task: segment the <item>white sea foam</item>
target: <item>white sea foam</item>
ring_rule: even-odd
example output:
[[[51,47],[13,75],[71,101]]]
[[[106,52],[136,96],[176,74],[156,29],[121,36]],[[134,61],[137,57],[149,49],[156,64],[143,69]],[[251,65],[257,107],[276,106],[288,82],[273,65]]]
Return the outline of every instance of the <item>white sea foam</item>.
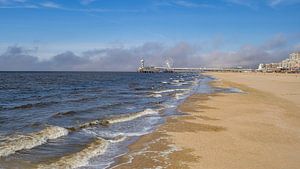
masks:
[[[152,94],[150,95],[149,96],[149,97],[153,97],[158,98],[163,96],[160,94]]]
[[[108,142],[105,140],[101,138],[97,138],[83,149],[81,151],[77,152],[76,153],[61,157],[59,160],[50,164],[42,164],[38,165],[37,169],[72,169],[88,165],[90,159],[94,157],[98,156],[104,153],[106,150],[108,146]]]
[[[234,88],[229,88],[229,91],[233,93],[244,93],[244,91],[240,90],[242,89]]]
[[[162,105],[166,108],[172,108],[177,106],[173,104],[166,104],[166,103]]]
[[[37,146],[44,144],[49,140],[51,139],[55,139],[68,134],[68,130],[64,128],[56,126],[50,126],[38,132],[31,133],[26,135],[20,135],[7,138],[6,140],[0,143],[0,157],[3,156],[7,156],[13,154],[17,151],[25,149],[31,149]]]
[[[181,99],[188,93],[176,93],[175,96],[176,99]]]
[[[97,131],[97,132],[89,130],[84,129],[85,132],[90,135],[97,137],[108,137],[113,139],[108,139],[108,141],[115,142],[120,142],[124,141],[127,137],[138,136],[144,135],[149,133],[150,131],[149,132],[150,128],[149,130],[148,128],[144,130],[139,132],[118,132],[112,133],[104,131]],[[118,141],[113,141],[116,140]]]
[[[111,124],[124,122],[133,120],[140,117],[153,114],[157,114],[159,110],[156,111],[151,109],[147,109],[141,112],[133,113],[120,116],[110,118],[106,119],[95,120],[93,121],[82,124],[78,127],[75,127],[69,128],[70,130],[75,131],[77,130],[86,128],[98,125],[107,125]]]
[[[168,158],[169,160],[169,155],[177,151],[181,151],[182,149],[173,144],[167,145],[168,148],[164,150],[152,150],[150,146],[158,142],[163,139],[167,139],[163,137],[159,137],[161,138],[156,139],[144,144],[144,147],[140,150],[136,152],[128,154],[128,160],[115,166],[111,167],[112,169],[117,168],[122,168],[122,165],[131,164],[136,157],[139,156],[143,156],[147,154],[148,153],[154,154],[152,157],[153,160],[158,160],[157,157],[161,160],[161,159],[165,161],[165,165],[167,165],[163,168],[170,168],[171,163],[167,162]],[[159,167],[155,167],[158,169],[162,168],[161,166],[157,166]]]
[[[188,85],[190,83],[188,82],[182,82],[180,83],[171,83],[172,85],[177,86]]]
[[[168,90],[155,91],[152,93],[158,94],[165,93],[174,92],[176,90],[172,89],[166,89]]]
[[[100,134],[94,131],[92,131],[88,129],[83,129],[83,130],[86,134],[91,135],[94,137],[101,137],[107,139],[107,141],[111,142],[112,143],[116,143],[121,142],[127,139],[128,138],[124,135],[126,134],[120,133],[114,133],[114,134],[106,132],[104,135],[104,133]]]
[[[170,83],[174,86],[182,86],[182,83]]]
[[[121,142],[127,139],[127,137],[123,135],[120,135],[113,138],[107,140],[112,143],[116,143]]]
[[[190,89],[176,89],[176,91],[190,91]]]
[[[147,109],[141,112],[134,113],[132,114],[126,115],[119,117],[108,119],[107,120],[109,124],[124,122],[133,120],[140,117],[153,114],[157,114],[158,112],[154,110],[150,109]]]
[[[176,91],[187,91],[191,89],[165,89],[167,90],[155,91],[152,93],[159,94],[164,93],[168,93]]]

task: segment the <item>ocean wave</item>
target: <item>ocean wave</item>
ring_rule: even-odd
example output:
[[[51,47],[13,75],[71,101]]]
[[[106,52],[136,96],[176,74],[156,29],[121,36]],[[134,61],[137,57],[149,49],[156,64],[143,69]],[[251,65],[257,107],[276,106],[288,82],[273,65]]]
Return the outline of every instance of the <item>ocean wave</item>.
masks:
[[[96,130],[98,131],[96,131],[88,129],[83,129],[83,130],[85,133],[94,137],[100,137],[105,139],[110,142],[114,143],[118,142],[122,142],[123,141],[129,137],[140,136],[150,133],[152,131],[152,127],[151,126],[147,127],[149,126],[145,127],[142,127],[144,128],[140,131],[133,132],[127,131],[129,132],[120,132],[102,131]]]
[[[165,89],[167,90],[154,91],[153,93],[157,94],[166,93],[174,92],[176,90],[174,89]]]
[[[42,130],[37,132],[32,133],[25,135],[20,135],[6,138],[3,142],[0,143],[0,157],[7,156],[13,154],[17,151],[19,151],[25,149],[31,149],[35,147],[46,143],[47,141],[51,139],[55,139],[68,134],[68,130],[64,128],[56,126],[49,126]]]
[[[132,102],[128,101],[126,102],[121,102],[113,103],[105,105],[99,106],[100,107],[96,107],[96,109],[109,109],[113,107],[116,107],[121,106],[125,104],[129,104]]]
[[[183,89],[185,90],[180,90],[184,92],[177,93],[176,92],[175,97],[177,100],[182,99],[187,96],[188,92],[189,94],[190,89]]]
[[[174,89],[177,91],[188,91],[192,90],[187,88],[184,88],[180,89]]]
[[[106,140],[112,143],[116,143],[121,142],[127,139],[127,137],[123,135],[121,135],[111,138],[109,138]]]
[[[136,91],[141,91],[146,90],[144,91],[151,90],[151,87],[135,87],[137,88],[132,88]]]
[[[170,83],[174,86],[182,86],[182,83]]]
[[[71,100],[66,101],[69,102],[76,102],[74,103],[79,102],[86,102],[97,99],[97,97],[84,97],[86,98],[82,98]]]
[[[74,127],[68,127],[67,129],[71,131],[76,131],[78,130],[87,128],[100,125],[102,126],[106,126],[110,123],[108,121],[104,119],[99,119],[101,120],[96,120],[89,122],[87,122],[78,126]]]
[[[31,103],[18,106],[17,106],[11,108],[7,108],[11,110],[24,109],[28,109],[36,107],[42,108],[43,107],[47,107],[47,106],[59,103],[59,102],[52,101],[50,102],[45,102]]]
[[[169,89],[157,91],[152,92],[156,94],[168,93],[178,91],[188,91],[191,89],[186,89],[182,88],[184,89]]]
[[[170,83],[175,86],[189,85],[191,83],[187,82],[181,82],[179,83]]]
[[[116,143],[121,142],[127,139],[127,135],[123,133],[117,133],[105,132],[101,131],[100,133],[90,130],[86,129],[83,129],[83,132],[86,134],[90,135],[94,137],[100,137],[112,143]]]
[[[90,159],[94,157],[98,156],[104,153],[106,150],[108,146],[108,141],[105,140],[101,138],[96,138],[96,139],[86,146],[85,148],[78,152],[65,156],[62,157],[57,161],[50,164],[42,164],[38,165],[37,169],[67,169],[72,169],[88,165]]]
[[[163,96],[160,94],[151,94],[147,96],[152,97],[158,98]]]
[[[185,93],[176,93],[175,96],[176,99],[181,99],[187,94]]]
[[[147,109],[141,112],[134,113],[123,115],[118,116],[110,118],[104,119],[96,120],[82,124],[77,127],[72,127],[68,128],[69,130],[74,131],[82,129],[99,125],[106,126],[110,124],[119,123],[133,120],[140,117],[153,114],[157,114],[159,112],[151,109]]]
[[[165,103],[161,105],[165,108],[172,108],[177,106],[174,104],[169,104]]]
[[[114,103],[103,105],[97,107],[93,107],[81,110],[75,111],[70,110],[72,111],[58,112],[57,112],[51,116],[54,118],[61,118],[67,116],[72,116],[76,114],[79,114],[87,112],[102,110],[105,110],[110,109],[114,107],[122,106],[124,104],[131,103],[129,102],[117,102],[119,103]]]
[[[150,109],[148,109],[144,110],[145,111],[130,114],[117,117],[113,118],[107,120],[109,124],[124,122],[133,120],[140,117],[153,114],[157,114],[158,112],[154,110]]]
[[[71,116],[77,113],[74,111],[67,111],[65,112],[58,112],[53,115],[54,118],[60,118],[66,116]]]

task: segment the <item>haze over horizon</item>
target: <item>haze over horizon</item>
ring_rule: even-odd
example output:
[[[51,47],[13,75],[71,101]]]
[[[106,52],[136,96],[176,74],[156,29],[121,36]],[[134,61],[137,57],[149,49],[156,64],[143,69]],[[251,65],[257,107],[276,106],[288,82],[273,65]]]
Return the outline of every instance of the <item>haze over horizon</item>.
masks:
[[[146,65],[162,66],[166,58],[172,58],[174,67],[227,67],[234,66],[255,67],[259,63],[276,62],[288,57],[289,52],[300,51],[300,0],[164,0],[113,0],[109,1],[103,0],[76,0],[72,1],[52,0],[0,0],[0,71],[64,70],[91,71],[135,71],[140,64],[140,59],[146,59]]]

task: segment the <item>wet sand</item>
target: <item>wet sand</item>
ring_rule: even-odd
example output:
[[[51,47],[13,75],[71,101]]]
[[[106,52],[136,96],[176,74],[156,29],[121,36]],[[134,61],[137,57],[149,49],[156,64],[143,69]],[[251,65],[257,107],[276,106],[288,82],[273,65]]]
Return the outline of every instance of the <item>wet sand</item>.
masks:
[[[142,137],[135,143],[129,147],[129,154],[121,157],[119,163],[115,168],[193,168],[216,169],[300,169],[300,75],[273,74],[251,73],[208,73],[218,79],[211,84],[217,87],[233,87],[241,89],[244,93],[220,93],[208,95],[203,95],[197,94],[188,98],[178,109],[187,115],[169,118],[166,123],[153,133]]]

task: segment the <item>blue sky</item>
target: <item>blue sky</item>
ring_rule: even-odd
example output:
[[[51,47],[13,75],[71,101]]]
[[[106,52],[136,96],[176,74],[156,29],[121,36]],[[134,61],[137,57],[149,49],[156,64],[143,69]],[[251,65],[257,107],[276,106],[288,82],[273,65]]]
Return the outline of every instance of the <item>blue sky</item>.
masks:
[[[7,53],[11,47],[19,47],[28,55],[33,55],[40,60],[48,60],[55,56],[68,51],[72,52],[78,57],[88,57],[82,55],[88,51],[93,50],[116,49],[133,50],[146,44],[153,43],[161,45],[164,50],[169,50],[177,45],[187,44],[194,52],[192,57],[197,57],[197,53],[202,57],[217,52],[226,55],[239,52],[246,46],[260,48],[268,43],[283,43],[284,51],[297,50],[299,46],[300,28],[300,0],[67,0],[45,0],[0,0],[0,53]],[[270,51],[264,51],[271,55]],[[280,52],[284,53],[282,47]]]

